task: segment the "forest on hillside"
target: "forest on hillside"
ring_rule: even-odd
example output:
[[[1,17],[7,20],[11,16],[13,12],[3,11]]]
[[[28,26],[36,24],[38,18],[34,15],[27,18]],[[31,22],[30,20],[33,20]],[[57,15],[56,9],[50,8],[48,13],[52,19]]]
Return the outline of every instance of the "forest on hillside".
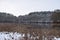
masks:
[[[60,17],[60,10],[56,10],[54,11],[47,11],[35,12],[31,12],[27,15],[21,16],[23,15],[21,15],[17,17],[9,13],[1,12],[0,13],[0,22],[6,22],[4,21],[9,22],[9,21],[12,22],[18,22],[18,20],[23,22],[24,21],[30,22],[28,21],[34,22],[38,22],[36,21],[41,22],[42,22],[43,19],[43,22],[47,21],[47,22],[54,21],[55,21],[55,22],[60,20],[59,15]],[[48,19],[49,17],[51,19],[48,20]],[[39,20],[41,21],[38,21]],[[48,17],[48,18],[47,18],[47,17]]]

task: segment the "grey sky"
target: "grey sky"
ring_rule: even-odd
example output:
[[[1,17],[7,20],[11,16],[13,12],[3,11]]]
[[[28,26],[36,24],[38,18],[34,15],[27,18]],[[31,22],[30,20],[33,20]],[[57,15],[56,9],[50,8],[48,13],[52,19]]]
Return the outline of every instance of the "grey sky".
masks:
[[[5,12],[13,14],[17,16],[19,15],[23,15],[27,14],[31,12],[38,11],[49,11],[50,10],[51,11],[55,9],[60,9],[60,5],[58,4],[60,4],[60,0],[0,0],[0,12]]]

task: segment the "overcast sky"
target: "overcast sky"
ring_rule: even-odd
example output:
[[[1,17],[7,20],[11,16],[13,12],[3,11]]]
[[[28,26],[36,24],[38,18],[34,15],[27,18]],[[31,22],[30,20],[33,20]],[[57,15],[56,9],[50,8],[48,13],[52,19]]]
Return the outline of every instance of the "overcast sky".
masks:
[[[50,10],[51,11],[56,9],[60,9],[60,0],[0,0],[0,12],[5,12],[10,13],[17,16],[19,15],[23,15],[27,14],[31,12],[38,11],[49,11]]]

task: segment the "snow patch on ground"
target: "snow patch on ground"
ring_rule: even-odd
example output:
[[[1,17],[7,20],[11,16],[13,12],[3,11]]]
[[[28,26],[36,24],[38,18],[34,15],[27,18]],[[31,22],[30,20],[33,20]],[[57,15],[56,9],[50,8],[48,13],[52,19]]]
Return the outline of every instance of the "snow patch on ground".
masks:
[[[12,33],[14,32],[0,32],[0,40],[22,40],[24,36],[24,34],[21,34],[16,32]]]
[[[55,40],[60,40],[60,38],[58,38],[54,37]]]

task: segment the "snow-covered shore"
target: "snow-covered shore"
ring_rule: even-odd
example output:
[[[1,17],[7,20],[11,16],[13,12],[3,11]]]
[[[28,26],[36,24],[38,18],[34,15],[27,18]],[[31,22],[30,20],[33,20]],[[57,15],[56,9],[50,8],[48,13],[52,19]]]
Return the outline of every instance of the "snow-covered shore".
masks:
[[[0,40],[24,40],[25,34],[22,34],[22,33],[17,33],[17,32],[0,32]],[[30,34],[28,34],[28,38],[29,38],[28,40],[30,39],[31,40],[31,39],[35,40],[35,38],[38,38],[39,39],[39,36],[36,37],[33,37],[33,36],[29,37]],[[56,38],[56,37],[54,37],[54,40],[60,40],[60,38]],[[30,38],[31,38],[31,39]],[[34,38],[34,39],[33,38]],[[47,40],[48,40],[48,39]]]

